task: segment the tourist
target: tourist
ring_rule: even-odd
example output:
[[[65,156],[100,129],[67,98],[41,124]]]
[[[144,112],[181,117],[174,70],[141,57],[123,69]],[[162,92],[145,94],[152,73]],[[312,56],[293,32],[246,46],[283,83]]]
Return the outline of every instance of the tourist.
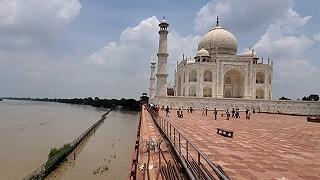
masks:
[[[170,110],[168,106],[166,108],[166,117],[169,117]]]
[[[245,112],[246,114],[246,119],[249,119],[247,118],[248,116],[248,110],[249,112],[248,108]]]
[[[226,113],[227,119],[225,120],[229,120],[230,115],[229,110],[228,108],[226,111]]]
[[[180,117],[180,107],[177,111],[177,116]]]
[[[178,117],[183,118],[183,106],[180,110],[180,116]]]
[[[217,111],[215,107],[214,111],[214,115],[216,121],[217,119]]]
[[[235,118],[235,109],[233,107],[232,112],[232,118]]]
[[[246,119],[250,119],[251,113],[249,109],[246,116]]]
[[[207,106],[205,109],[205,116],[207,116],[208,110]]]
[[[203,108],[202,112],[202,116],[206,115],[205,114],[205,109]]]
[[[192,113],[194,113],[195,109],[196,108],[192,107]]]
[[[238,108],[237,107],[235,114],[236,119],[239,119],[240,117],[240,112]]]
[[[188,107],[187,110],[188,114],[190,111],[190,107]]]

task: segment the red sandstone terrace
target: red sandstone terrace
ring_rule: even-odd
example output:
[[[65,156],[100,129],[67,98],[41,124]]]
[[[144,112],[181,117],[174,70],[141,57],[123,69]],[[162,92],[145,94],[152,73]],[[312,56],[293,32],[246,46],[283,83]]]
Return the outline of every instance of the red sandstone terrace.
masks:
[[[209,157],[212,162],[220,164],[231,179],[282,179],[280,180],[291,179],[295,180],[304,179],[312,180],[320,179],[320,123],[307,122],[306,117],[302,116],[277,115],[273,114],[253,114],[250,120],[245,119],[245,113],[241,114],[241,119],[230,118],[230,120],[220,116],[221,112],[218,113],[217,119],[215,121],[211,110],[208,112],[208,116],[202,116],[202,111],[195,111],[194,114],[183,112],[183,118],[178,118],[176,113],[173,109],[169,117],[165,118],[204,153]],[[233,138],[225,137],[217,134],[217,128],[222,128],[234,131]],[[160,110],[160,115],[165,117],[165,112]]]

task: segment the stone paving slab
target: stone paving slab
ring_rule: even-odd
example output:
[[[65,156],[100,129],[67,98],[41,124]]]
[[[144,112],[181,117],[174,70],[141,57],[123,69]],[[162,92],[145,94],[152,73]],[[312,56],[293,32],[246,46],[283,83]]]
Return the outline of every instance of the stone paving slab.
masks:
[[[298,179],[316,180],[320,180],[320,123],[313,123],[307,122],[306,117],[300,116],[296,116],[256,113],[252,115],[250,120],[244,118],[246,114],[242,113],[240,119],[229,118],[230,120],[220,116],[221,112],[218,113],[218,119],[214,121],[212,111],[208,111],[208,116],[202,116],[202,111],[197,111],[193,114],[183,111],[184,117],[179,119],[175,110],[172,110],[170,117],[167,118],[175,127],[214,162],[220,164],[232,179],[279,179],[283,180],[287,179],[300,180]],[[219,135],[216,128],[223,128],[234,131],[234,138],[229,138]],[[165,113],[160,111],[161,116],[165,117]]]

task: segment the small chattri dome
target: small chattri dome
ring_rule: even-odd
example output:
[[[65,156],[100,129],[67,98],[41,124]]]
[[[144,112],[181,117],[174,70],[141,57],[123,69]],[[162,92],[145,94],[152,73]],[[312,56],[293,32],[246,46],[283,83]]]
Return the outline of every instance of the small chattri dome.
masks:
[[[161,22],[162,23],[167,23],[167,20],[166,19],[162,19]]]
[[[160,24],[164,24],[168,25],[168,23],[166,19],[165,20],[165,16],[163,16],[163,18],[160,22]]]
[[[206,49],[202,48],[196,53],[196,57],[208,57],[209,55],[209,53]]]
[[[250,49],[248,49],[241,55],[243,56],[247,56],[256,57],[256,54],[254,50],[249,48]]]

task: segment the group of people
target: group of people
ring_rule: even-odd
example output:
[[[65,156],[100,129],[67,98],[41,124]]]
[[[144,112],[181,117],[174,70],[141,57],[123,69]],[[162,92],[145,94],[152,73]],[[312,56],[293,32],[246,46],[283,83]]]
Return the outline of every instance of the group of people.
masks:
[[[226,111],[227,120],[229,120],[230,116],[232,117],[230,118],[240,119],[240,110],[238,108],[236,109],[233,108],[231,112],[232,113],[231,116],[228,108]],[[250,119],[251,113],[252,112],[248,109],[245,111],[246,115],[246,119]]]
[[[203,108],[202,112],[202,116],[207,116],[208,114],[208,108],[206,107],[204,108]]]
[[[194,107],[189,107],[188,109],[187,107],[187,112],[190,113],[194,113]]]
[[[240,112],[239,108],[232,108],[231,113],[230,113],[229,109],[226,109],[225,113],[226,117],[226,120],[229,120],[231,116],[231,118],[240,119]],[[166,117],[169,117],[170,111],[171,109],[172,111],[172,106],[171,108],[168,106],[163,106],[162,105],[161,110],[165,110],[166,114]],[[177,111],[177,115],[179,118],[183,118],[183,107],[179,107]],[[208,111],[209,111],[208,107],[206,107],[202,109],[202,116],[208,116]],[[151,107],[156,113],[160,113],[159,112],[160,107],[157,105],[151,106]],[[251,111],[248,109],[245,111],[246,119],[250,119],[251,115]],[[218,110],[215,108],[214,107],[213,113],[214,119],[217,120]],[[194,107],[188,107],[187,110],[188,113],[194,113],[195,109]],[[220,115],[223,116],[223,115],[224,114]],[[254,109],[253,112],[254,114]]]
[[[161,108],[157,105],[151,105],[150,108],[155,112],[158,114],[160,109]]]

